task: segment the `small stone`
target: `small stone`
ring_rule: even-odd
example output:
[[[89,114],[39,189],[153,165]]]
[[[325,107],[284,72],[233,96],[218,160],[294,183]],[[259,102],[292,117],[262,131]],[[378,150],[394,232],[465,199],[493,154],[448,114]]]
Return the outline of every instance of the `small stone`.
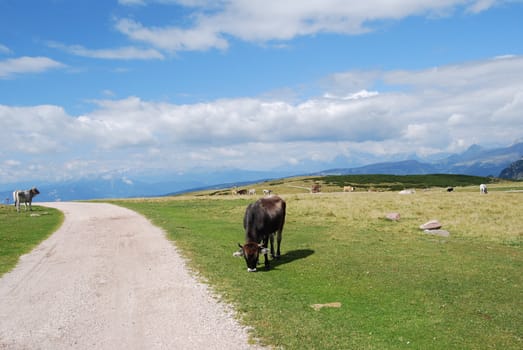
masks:
[[[439,229],[442,227],[441,223],[437,220],[431,220],[425,223],[420,226],[420,229],[425,230],[432,230]]]
[[[435,235],[443,237],[449,237],[450,235],[450,233],[448,231],[440,229],[430,229],[432,230],[427,229],[423,231],[426,234]]]
[[[341,308],[341,303],[339,302],[331,302],[333,303],[319,304],[314,304],[310,305],[314,310],[318,311],[322,309],[323,308]]]
[[[413,189],[405,189],[403,190],[402,190],[398,193],[401,194],[414,194],[417,192]]]
[[[400,214],[395,212],[390,212],[392,213],[387,213],[386,215],[386,219],[393,221],[398,221],[400,218]]]

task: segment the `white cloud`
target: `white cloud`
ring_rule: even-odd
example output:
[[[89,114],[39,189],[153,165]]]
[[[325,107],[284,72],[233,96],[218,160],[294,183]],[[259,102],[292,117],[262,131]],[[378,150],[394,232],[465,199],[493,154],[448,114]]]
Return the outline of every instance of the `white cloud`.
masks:
[[[116,95],[115,92],[109,89],[105,89],[101,91],[102,95],[107,96],[105,97],[111,98],[115,96]]]
[[[473,1],[468,4],[467,11],[471,12],[472,13],[478,13],[486,10],[491,7],[495,5],[497,1],[495,0],[476,0],[478,1]]]
[[[164,59],[164,55],[158,51],[153,49],[144,49],[131,46],[109,49],[88,49],[80,45],[65,45],[55,42],[49,42],[48,46],[59,49],[78,56],[102,59],[125,60],[141,60],[160,59]]]
[[[133,181],[130,179],[124,176],[121,180],[126,184],[129,185],[133,185]]]
[[[39,73],[47,71],[53,69],[62,68],[66,66],[61,63],[46,57],[20,57],[18,58],[9,59],[0,61],[0,78],[5,78],[10,77],[14,75],[32,73]]]
[[[335,0],[296,0],[292,1],[268,0],[235,0],[216,2],[198,0],[168,1],[153,1],[153,2],[172,3],[190,8],[193,12],[193,25],[182,27],[170,26],[158,27],[147,27],[135,20],[129,19],[121,19],[116,22],[116,29],[134,40],[147,43],[163,50],[172,51],[226,49],[229,44],[226,38],[230,36],[249,42],[286,41],[296,37],[327,33],[354,35],[372,31],[380,20],[398,20],[411,16],[443,16],[458,10],[473,14],[483,11],[503,1],[487,0],[425,0],[413,1],[409,0],[395,1],[381,0],[357,1]],[[124,0],[120,3],[145,5],[147,2],[143,0]]]
[[[12,167],[16,167],[20,165],[21,163],[20,161],[8,159],[3,162],[3,163],[5,166]]]
[[[12,163],[28,158],[36,159],[35,165],[49,173],[81,174],[118,169],[148,168],[184,171],[194,167],[233,167],[264,169],[309,161],[333,160],[338,155],[348,157],[355,163],[387,159],[398,154],[410,155],[417,151],[420,156],[449,151],[456,152],[474,143],[489,145],[507,144],[522,137],[523,125],[523,57],[508,57],[415,71],[352,72],[336,74],[335,79],[329,79],[337,93],[293,103],[274,99],[246,98],[225,99],[185,105],[162,102],[146,101],[138,97],[94,101],[96,109],[80,116],[68,115],[62,107],[45,105],[28,107],[0,106],[0,127],[4,135],[0,140],[1,153]],[[375,84],[370,77],[390,85],[386,91],[379,92],[370,90]]]
[[[363,90],[353,93],[350,94],[346,96],[337,96],[331,93],[325,93],[323,98],[332,99],[351,100],[355,100],[365,98],[367,98],[379,95],[379,92],[375,91],[368,91],[364,89]]]
[[[448,120],[448,125],[452,127],[458,127],[463,124],[466,123],[467,119],[467,118],[465,115],[457,113],[455,113],[451,115]]]
[[[11,54],[12,52],[13,51],[6,46],[1,44],[0,45],[0,54]]]
[[[57,106],[45,105],[30,107],[13,107],[0,105],[0,130],[5,131],[5,137],[0,138],[0,147],[7,152],[39,154],[45,154],[65,150],[61,140],[67,139],[68,134],[74,134],[74,130],[70,129],[70,124],[67,116],[63,108]]]
[[[116,24],[116,28],[124,34],[128,36],[133,40],[148,43],[160,49],[171,51],[179,51],[206,50],[212,48],[224,49],[228,47],[227,41],[221,37],[220,33],[217,32],[211,27],[203,25],[195,29],[186,29],[175,27],[167,27],[161,28],[155,27],[151,28],[147,28],[135,21],[128,19],[121,19]]]
[[[143,0],[118,0],[118,3],[122,5],[130,6],[141,5],[141,6],[145,5],[145,1]]]

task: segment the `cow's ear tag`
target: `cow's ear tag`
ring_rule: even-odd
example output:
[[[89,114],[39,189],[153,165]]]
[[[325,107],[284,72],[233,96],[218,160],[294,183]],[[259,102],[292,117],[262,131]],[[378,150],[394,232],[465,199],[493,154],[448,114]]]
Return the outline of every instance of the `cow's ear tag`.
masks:
[[[240,250],[233,253],[233,256],[236,257],[240,257],[244,255],[243,250],[244,249],[240,249]]]

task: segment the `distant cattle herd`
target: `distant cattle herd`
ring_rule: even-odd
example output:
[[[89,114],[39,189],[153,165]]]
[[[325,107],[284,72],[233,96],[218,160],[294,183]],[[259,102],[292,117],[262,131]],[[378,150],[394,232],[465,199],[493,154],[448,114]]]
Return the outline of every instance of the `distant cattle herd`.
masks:
[[[256,189],[253,188],[249,189],[240,189],[234,188],[231,190],[231,194],[234,195],[250,195],[252,196],[257,194]],[[269,196],[272,195],[272,190],[264,189],[263,188],[263,193],[265,196]]]
[[[252,196],[257,194],[256,190],[255,188],[245,189],[240,189],[234,188],[230,191],[232,195],[248,195]],[[311,187],[293,186],[288,186],[302,189],[307,190],[311,193],[321,193],[321,185],[318,183],[314,183]],[[347,185],[349,186],[343,186],[343,192],[355,192],[356,188],[353,186]],[[487,194],[488,192],[487,187],[484,183],[479,186],[480,190],[480,194]],[[407,189],[399,192],[402,194],[410,194],[415,193],[415,189]],[[263,189],[263,196],[269,196],[273,194],[272,190]],[[445,191],[449,192],[453,192],[455,188],[452,186],[445,187]],[[376,189],[370,188],[366,190],[369,192],[376,192]]]

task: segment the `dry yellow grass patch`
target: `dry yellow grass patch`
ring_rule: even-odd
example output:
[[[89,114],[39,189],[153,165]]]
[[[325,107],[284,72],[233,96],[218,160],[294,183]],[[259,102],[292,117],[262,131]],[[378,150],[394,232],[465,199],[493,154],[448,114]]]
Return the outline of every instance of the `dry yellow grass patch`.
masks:
[[[418,227],[425,222],[434,219],[438,220],[443,224],[443,228],[451,232],[451,237],[463,237],[478,238],[512,244],[520,244],[523,237],[523,220],[521,214],[523,193],[491,192],[487,195],[483,195],[473,192],[460,192],[448,193],[438,189],[437,190],[419,191],[410,195],[401,195],[396,192],[364,193],[333,193],[284,195],[288,202],[289,214],[298,216],[300,220],[308,221],[312,224],[318,224],[335,221],[338,227],[346,226],[355,229],[364,229],[369,226],[382,225],[382,230],[394,233],[412,233],[421,232]],[[389,223],[383,218],[390,212],[398,212],[401,216],[400,222]]]

